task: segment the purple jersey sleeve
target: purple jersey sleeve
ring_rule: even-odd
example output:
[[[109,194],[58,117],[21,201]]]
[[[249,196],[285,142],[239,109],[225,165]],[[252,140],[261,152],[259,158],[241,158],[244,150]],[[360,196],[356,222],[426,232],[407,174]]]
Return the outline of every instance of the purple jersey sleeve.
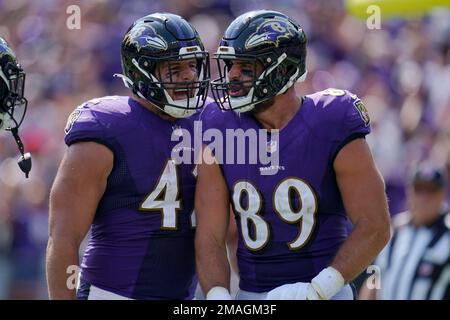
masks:
[[[132,129],[135,124],[137,118],[128,116],[131,112],[126,97],[109,96],[89,101],[76,108],[69,116],[67,122],[65,129],[65,143],[69,146],[76,142],[83,141],[94,141],[113,149],[112,144],[112,139],[123,131]]]
[[[370,133],[370,118],[367,109],[361,100],[355,95],[347,91],[346,93],[339,101],[343,110],[343,115],[341,123],[336,126],[340,129],[337,135],[337,143],[335,144],[334,157],[336,157],[337,153],[347,144],[355,139],[364,137]]]
[[[70,115],[67,122],[65,130],[65,142],[67,146],[69,146],[76,142],[81,141],[96,141],[106,143],[104,128],[103,126],[97,118],[95,111],[89,108],[89,104],[87,102],[81,106],[76,108]]]
[[[370,120],[368,112],[362,101],[354,94],[346,90],[334,89],[328,89],[306,97],[310,98],[314,101],[316,112],[316,116],[312,121],[312,125],[315,125],[319,136],[333,142],[332,152],[335,157],[340,150],[348,143],[357,138],[361,138],[370,133]]]
[[[370,133],[370,118],[367,110],[365,106],[361,100],[355,95],[351,93],[347,92],[346,96],[342,101],[343,108],[346,109],[343,116],[342,125],[341,138],[345,139],[354,134],[360,134],[364,136]]]

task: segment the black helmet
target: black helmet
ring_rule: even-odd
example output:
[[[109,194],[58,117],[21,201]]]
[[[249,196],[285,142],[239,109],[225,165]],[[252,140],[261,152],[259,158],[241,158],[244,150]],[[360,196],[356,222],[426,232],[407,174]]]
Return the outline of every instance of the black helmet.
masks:
[[[21,169],[27,176],[31,168],[31,157],[29,153],[24,154],[24,147],[18,133],[18,130],[24,119],[27,108],[28,102],[24,96],[25,78],[25,73],[19,64],[13,51],[7,42],[0,36],[0,129],[11,131],[22,155],[18,162]],[[23,107],[20,115],[16,120],[16,111],[19,107]]]
[[[126,86],[132,89],[135,94],[142,98],[147,100],[171,116],[178,118],[187,117],[193,114],[202,107],[206,99],[209,83],[209,57],[197,32],[187,21],[180,16],[168,13],[155,13],[139,19],[129,28],[122,42],[121,49],[121,58],[124,75],[115,75],[122,77]],[[185,59],[196,59],[197,80],[192,82],[173,82],[170,74],[170,81],[163,82],[161,75],[156,73],[158,63],[165,61],[169,62],[169,71],[171,63]],[[167,88],[186,93],[186,99],[174,101],[167,91]]]
[[[25,74],[21,67],[18,63],[15,55],[8,43],[0,36],[0,129],[10,130],[13,128],[18,128],[22,122],[26,111],[27,101],[24,96]],[[15,119],[14,112],[17,107],[24,105],[25,107],[20,119]]]
[[[305,65],[307,38],[301,26],[296,22],[280,12],[262,10],[245,13],[234,20],[227,29],[224,34],[214,57],[218,62],[220,78],[212,81],[212,90],[214,98],[222,108],[235,110],[239,112],[244,112],[252,110],[258,104],[285,92],[297,81],[303,81],[307,73]],[[242,60],[251,62],[255,66],[258,61],[263,67],[262,73],[258,78],[251,81],[230,81],[227,75],[234,60]],[[242,97],[231,97],[228,91],[230,83],[239,85],[249,89],[248,94]]]

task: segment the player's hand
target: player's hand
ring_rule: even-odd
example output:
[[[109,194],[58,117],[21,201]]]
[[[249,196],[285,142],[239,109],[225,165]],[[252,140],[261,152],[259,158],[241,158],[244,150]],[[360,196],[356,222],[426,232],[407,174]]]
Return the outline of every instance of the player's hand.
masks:
[[[341,290],[345,283],[344,279],[339,271],[332,267],[328,267],[320,272],[316,277],[312,279],[310,283],[299,282],[280,286],[268,292],[266,300],[329,300]]]
[[[268,292],[266,300],[306,300],[307,290],[310,284],[302,282],[298,282],[291,284],[286,284],[278,287]]]
[[[314,288],[310,282],[307,287],[306,300],[326,300],[322,298]]]
[[[228,290],[229,289],[227,289],[223,287],[218,286],[211,288],[208,292],[206,296],[206,300],[233,300]]]

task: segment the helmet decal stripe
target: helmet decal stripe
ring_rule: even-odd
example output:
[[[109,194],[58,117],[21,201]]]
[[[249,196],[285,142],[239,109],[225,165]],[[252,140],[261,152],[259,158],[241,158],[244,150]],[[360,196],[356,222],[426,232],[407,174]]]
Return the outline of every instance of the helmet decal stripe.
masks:
[[[153,47],[162,50],[167,50],[168,46],[167,42],[159,35],[157,33],[153,27],[149,24],[145,24],[132,30],[125,36],[124,43],[127,45],[135,45],[138,51],[144,47]]]
[[[273,44],[278,47],[281,38],[288,38],[294,35],[296,31],[294,27],[289,23],[282,19],[276,18],[268,20],[259,25],[255,33],[254,33],[246,40],[245,47],[248,49],[256,47],[262,44],[269,43]]]
[[[182,29],[181,31],[181,27],[177,24],[173,24],[175,25],[175,28],[177,32],[177,36],[179,39],[183,39],[185,38],[185,34],[184,36]],[[180,40],[180,43],[181,47],[186,47],[188,46],[186,42],[187,41]]]

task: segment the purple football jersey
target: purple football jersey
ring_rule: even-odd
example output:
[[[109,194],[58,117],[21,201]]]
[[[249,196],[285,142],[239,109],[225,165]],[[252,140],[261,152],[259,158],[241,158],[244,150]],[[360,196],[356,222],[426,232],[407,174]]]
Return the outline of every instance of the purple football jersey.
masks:
[[[228,187],[240,235],[237,254],[240,274],[240,289],[253,292],[264,292],[286,283],[308,282],[324,268],[330,264],[337,251],[348,235],[348,220],[337,184],[333,164],[336,155],[343,146],[354,139],[363,137],[370,132],[368,113],[361,101],[354,95],[346,91],[335,89],[330,89],[303,97],[301,107],[288,124],[279,133],[278,139],[270,137],[249,145],[256,148],[265,144],[264,151],[268,153],[279,152],[277,165],[261,163],[260,159],[254,164],[236,164],[238,151],[235,147],[233,156],[228,157],[226,149],[221,167]],[[204,131],[213,128],[219,129],[225,136],[227,130],[240,128],[246,131],[253,128],[261,136],[261,126],[249,112],[239,114],[229,111],[222,111],[216,108],[208,108],[202,115]],[[249,163],[250,156],[247,150],[246,159]],[[228,159],[233,159],[235,163],[227,163]]]
[[[193,206],[195,187],[194,165],[176,164],[171,159],[172,148],[177,142],[171,142],[171,135],[178,129],[177,135],[183,134],[180,129],[193,130],[192,119],[178,119],[173,122],[164,120],[129,97],[112,96],[92,100],[75,109],[69,119],[66,129],[65,141],[68,146],[79,141],[95,141],[108,147],[114,153],[114,166],[107,182],[107,188],[99,203],[91,229],[91,238],[84,255],[81,268],[81,277],[82,281],[117,294],[135,299],[191,299],[196,286],[194,244],[195,220],[193,220]]]

